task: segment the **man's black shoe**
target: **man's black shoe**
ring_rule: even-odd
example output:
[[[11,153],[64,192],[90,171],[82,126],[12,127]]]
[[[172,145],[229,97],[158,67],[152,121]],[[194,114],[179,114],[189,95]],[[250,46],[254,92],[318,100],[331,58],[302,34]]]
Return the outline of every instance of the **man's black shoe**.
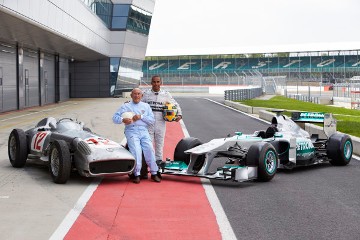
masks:
[[[133,183],[139,184],[140,182],[140,176],[135,176],[133,180]]]
[[[145,175],[140,175],[140,178],[143,179],[148,179],[148,175],[147,174]]]
[[[160,181],[161,183],[161,179],[157,176],[157,174],[153,175],[151,175],[151,179],[154,181],[159,183]]]

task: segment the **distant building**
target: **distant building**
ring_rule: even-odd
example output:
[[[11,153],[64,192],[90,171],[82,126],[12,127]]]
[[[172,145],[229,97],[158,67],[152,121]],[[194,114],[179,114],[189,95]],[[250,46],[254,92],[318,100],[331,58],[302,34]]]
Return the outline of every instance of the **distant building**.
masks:
[[[71,98],[98,97],[109,97],[138,86],[142,75],[142,67],[147,45],[149,31],[155,0],[43,0],[39,1],[25,0],[0,1],[0,112],[3,112],[54,103],[67,100]]]

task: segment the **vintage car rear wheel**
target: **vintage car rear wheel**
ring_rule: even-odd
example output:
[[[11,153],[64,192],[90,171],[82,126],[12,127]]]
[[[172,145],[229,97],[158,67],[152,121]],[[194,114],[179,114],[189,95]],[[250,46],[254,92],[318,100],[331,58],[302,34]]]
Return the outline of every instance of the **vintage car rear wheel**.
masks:
[[[8,155],[11,163],[13,167],[17,168],[21,168],[25,165],[28,155],[28,147],[25,132],[21,129],[13,129],[11,133],[10,134],[8,141]]]
[[[177,161],[182,161],[189,165],[190,161],[190,154],[185,154],[184,152],[189,149],[193,148],[202,144],[202,143],[199,139],[191,137],[186,137],[182,139],[181,139],[176,146],[174,153],[174,160]],[[199,155],[195,162],[194,167],[193,165],[193,170],[198,171],[200,170],[204,163],[205,159],[205,155]]]
[[[55,183],[57,183],[61,184],[66,183],[70,176],[71,170],[70,152],[67,143],[63,140],[56,140],[51,146],[50,150],[49,159],[49,167],[52,178]]]
[[[248,166],[258,166],[258,181],[265,181],[263,182],[269,181],[275,176],[278,165],[278,155],[275,149],[270,143],[264,142],[259,142],[254,144],[249,148],[246,161]]]
[[[332,165],[341,166],[347,165],[350,161],[352,157],[353,150],[353,146],[351,138],[348,135],[344,134],[334,133],[336,134],[331,135],[328,141],[327,146],[327,154],[330,159],[331,159],[330,162]]]

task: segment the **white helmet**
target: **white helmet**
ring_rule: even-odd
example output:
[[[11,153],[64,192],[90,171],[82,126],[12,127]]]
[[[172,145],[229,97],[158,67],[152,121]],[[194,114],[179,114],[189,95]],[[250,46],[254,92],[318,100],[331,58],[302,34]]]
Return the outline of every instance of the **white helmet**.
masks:
[[[121,116],[124,120],[124,118],[128,118],[132,119],[135,114],[132,112],[124,112],[124,114],[123,112]]]

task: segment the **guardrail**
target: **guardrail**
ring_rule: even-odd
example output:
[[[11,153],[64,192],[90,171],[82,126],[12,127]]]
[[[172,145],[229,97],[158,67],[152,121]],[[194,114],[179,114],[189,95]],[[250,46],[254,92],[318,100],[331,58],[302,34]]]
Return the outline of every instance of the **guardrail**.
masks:
[[[262,96],[263,94],[262,88],[249,88],[245,89],[227,90],[224,91],[225,100],[232,100],[230,101],[239,100],[246,100],[251,99]]]
[[[295,99],[300,101],[309,102],[317,104],[320,104],[320,100],[319,97],[314,97],[305,95],[297,94],[289,94],[288,93],[287,98],[290,98]]]

